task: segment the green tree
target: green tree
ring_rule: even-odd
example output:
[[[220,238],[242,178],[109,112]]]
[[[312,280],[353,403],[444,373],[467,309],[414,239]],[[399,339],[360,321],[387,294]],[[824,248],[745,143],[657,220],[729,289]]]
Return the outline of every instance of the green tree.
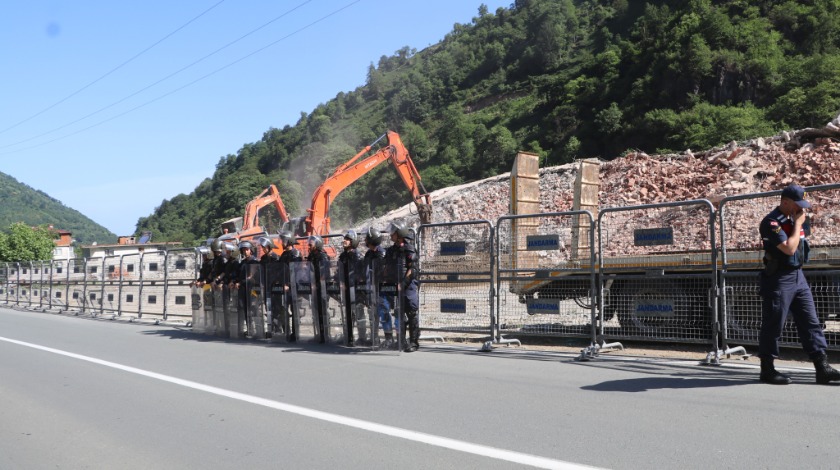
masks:
[[[51,259],[55,245],[54,241],[57,237],[57,233],[45,226],[31,227],[23,223],[15,223],[10,226],[7,232],[0,232],[0,260],[10,262],[46,261]]]

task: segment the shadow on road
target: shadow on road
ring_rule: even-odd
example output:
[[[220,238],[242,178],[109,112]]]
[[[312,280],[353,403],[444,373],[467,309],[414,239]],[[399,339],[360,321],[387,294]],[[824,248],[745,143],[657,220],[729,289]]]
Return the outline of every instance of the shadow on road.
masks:
[[[246,338],[240,339],[215,336],[194,332],[188,328],[183,329],[175,327],[140,331],[144,335],[165,337],[174,340],[193,341],[213,343],[220,343],[250,347],[265,347],[282,349],[284,353],[297,351],[314,352],[325,354],[334,354],[347,355],[367,353],[372,354],[371,348],[360,347],[356,348],[346,347],[340,344],[323,344],[309,340],[305,340],[293,343],[260,339],[252,339]],[[382,353],[387,354],[384,350]]]

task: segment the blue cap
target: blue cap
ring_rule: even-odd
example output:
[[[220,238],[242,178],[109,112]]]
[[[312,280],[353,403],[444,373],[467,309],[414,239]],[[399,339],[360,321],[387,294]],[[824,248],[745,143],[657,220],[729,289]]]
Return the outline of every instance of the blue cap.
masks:
[[[785,198],[789,199],[795,202],[799,207],[804,208],[810,208],[811,204],[805,199],[805,192],[803,188],[797,185],[793,184],[783,189],[781,196]]]

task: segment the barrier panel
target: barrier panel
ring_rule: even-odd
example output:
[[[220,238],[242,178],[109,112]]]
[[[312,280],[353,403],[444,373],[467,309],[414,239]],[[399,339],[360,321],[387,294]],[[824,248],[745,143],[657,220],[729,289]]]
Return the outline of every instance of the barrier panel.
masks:
[[[140,268],[141,264],[142,255],[138,253],[137,254],[123,255],[117,270],[117,281],[120,285],[118,308],[119,306],[119,315],[131,318],[139,318],[141,314],[142,272]],[[109,273],[110,277],[114,273]]]
[[[7,305],[9,302],[8,295],[9,297],[10,285],[9,277],[10,269],[8,263],[0,263],[0,301]]]
[[[78,314],[84,313],[86,302],[86,285],[87,259],[69,259],[67,267],[67,284],[66,288],[67,292],[65,296],[67,300],[67,310],[72,311]]]
[[[140,256],[140,289],[139,310],[138,317],[141,318],[160,320],[164,318],[166,280],[165,279],[165,262],[166,252],[162,251],[155,251],[151,252],[143,252]]]
[[[27,307],[32,306],[32,274],[33,272],[30,261],[25,263],[20,263],[19,267],[18,286],[17,305]]]
[[[164,320],[190,321],[193,315],[192,296],[192,283],[197,279],[201,261],[198,251],[194,248],[186,248],[184,249],[174,249],[166,252],[164,266],[164,277],[165,281],[164,288]]]
[[[600,214],[597,233],[601,260],[599,268],[601,325],[603,334],[612,338],[695,343],[708,343],[717,351],[717,270],[713,205],[707,200],[688,201],[603,209]]]
[[[419,307],[421,339],[430,332],[466,334],[474,334],[493,338],[493,261],[494,257],[492,224],[486,220],[474,220],[465,222],[426,224],[419,227],[416,246],[419,260],[417,268],[420,282]]]
[[[507,333],[523,336],[558,337],[583,337],[595,342],[597,294],[594,245],[593,216],[587,211],[564,212],[500,217],[496,227],[496,241],[498,309],[497,322],[499,335]]]
[[[761,220],[779,205],[781,190],[728,197],[721,201],[719,211],[721,248],[721,320],[722,340],[724,344],[735,343],[757,345],[761,322],[761,307],[762,299],[759,293],[759,273],[765,268],[762,259],[764,254],[762,241],[758,231]],[[810,219],[806,237],[810,245],[810,260],[802,269],[810,285],[818,315],[830,350],[840,350],[840,233],[835,229],[840,219],[837,215],[840,211],[840,184],[805,187],[807,200],[811,201]],[[793,318],[789,314],[779,342],[780,347],[801,348]]]
[[[67,307],[68,265],[67,260],[54,260],[51,262],[50,283],[50,292],[48,308],[51,310],[56,309],[59,311],[67,311]]]
[[[108,255],[103,257],[102,270],[102,279],[99,292],[96,293],[97,297],[97,301],[100,307],[99,314],[111,314],[117,316],[121,314],[120,308],[121,300],[121,291],[123,264],[123,256],[119,255]]]

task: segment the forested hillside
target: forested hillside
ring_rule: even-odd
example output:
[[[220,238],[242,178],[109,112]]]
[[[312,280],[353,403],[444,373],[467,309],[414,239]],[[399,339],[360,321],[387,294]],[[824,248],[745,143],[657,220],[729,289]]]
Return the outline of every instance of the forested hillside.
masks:
[[[116,243],[116,235],[74,209],[64,206],[61,202],[38,190],[32,188],[3,173],[0,173],[0,195],[2,199],[0,206],[0,230],[4,230],[14,223],[21,222],[30,226],[51,225],[58,229],[71,231],[74,239],[81,243],[91,243],[95,241],[101,243]]]
[[[726,142],[774,134],[780,130],[823,126],[840,108],[840,13],[835,1],[744,1],[519,0],[492,13],[479,6],[471,24],[458,24],[437,44],[419,52],[406,47],[370,65],[366,84],[352,91],[340,93],[308,114],[303,112],[296,125],[267,129],[259,140],[221,158],[214,174],[190,193],[163,202],[155,213],[138,221],[137,231],[151,230],[167,239],[196,240],[218,233],[218,222],[242,214],[244,204],[270,183],[278,184],[290,214],[303,214],[313,189],[336,167],[390,128],[400,133],[430,191],[508,171],[517,150],[538,152],[544,166],[561,164],[580,157],[615,158],[630,149],[659,153],[669,150],[704,149]],[[408,202],[408,195],[394,171],[383,165],[341,194],[333,206],[333,226],[369,217]]]

